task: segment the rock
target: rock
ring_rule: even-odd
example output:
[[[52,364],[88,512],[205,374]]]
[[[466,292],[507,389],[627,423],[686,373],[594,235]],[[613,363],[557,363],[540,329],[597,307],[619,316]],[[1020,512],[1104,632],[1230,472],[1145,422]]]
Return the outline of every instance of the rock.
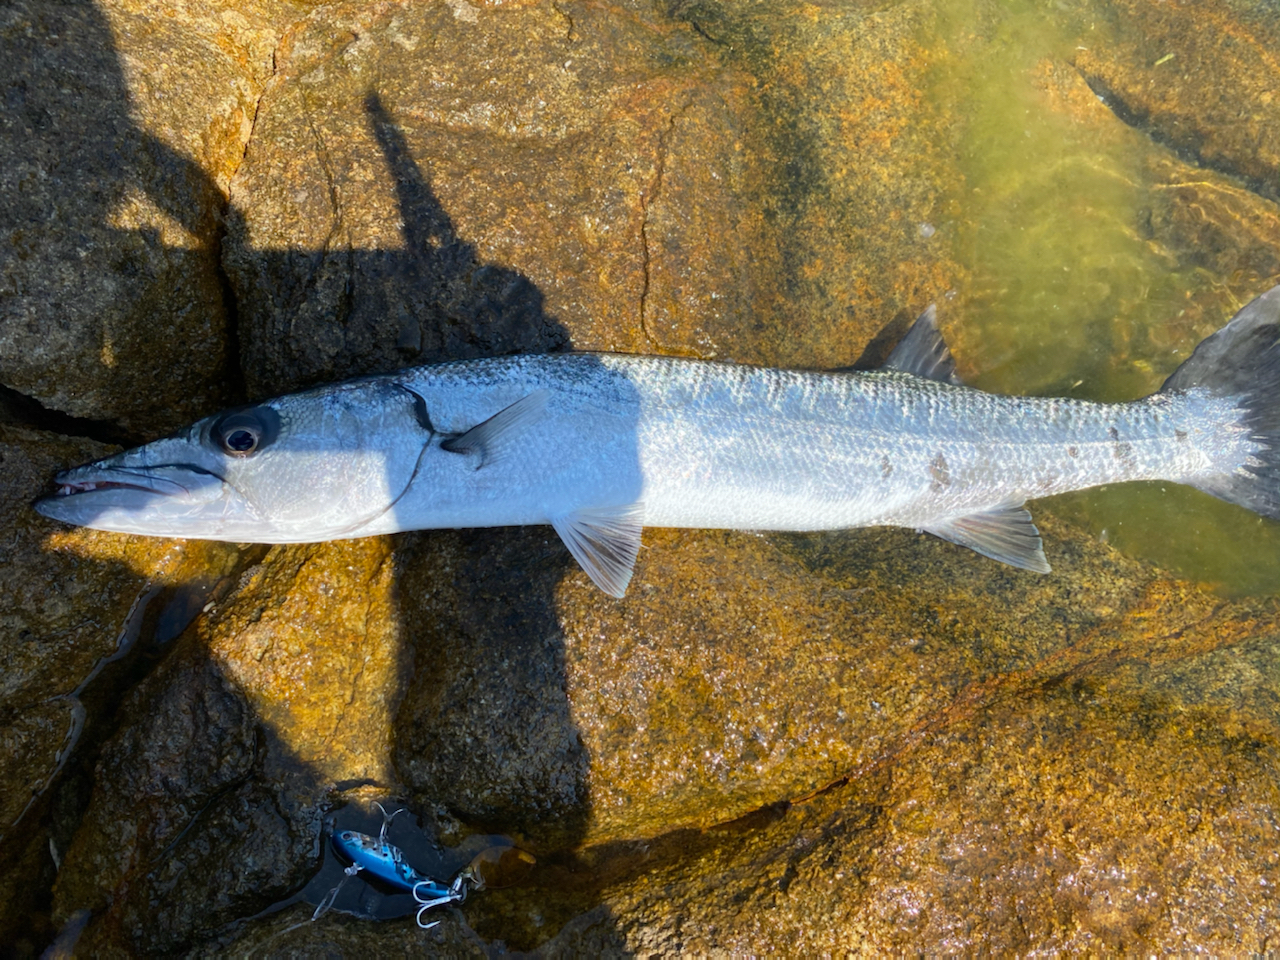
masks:
[[[251,24],[259,9],[245,4],[242,12],[182,3],[186,17],[156,16],[153,6],[126,3],[21,3],[6,5],[0,24],[6,54],[0,74],[6,105],[0,113],[0,270],[5,293],[0,311],[0,381],[54,409],[92,420],[111,420],[139,433],[172,429],[230,400],[236,393],[229,324],[218,260],[224,194],[252,129],[257,97],[269,69],[271,44],[261,26]]]
[[[141,949],[172,948],[197,931],[205,932],[225,921],[229,903],[253,913],[267,904],[251,900],[252,886],[266,876],[282,895],[314,851],[314,843],[304,835],[291,849],[269,796],[251,780],[258,754],[255,718],[241,692],[189,642],[127,700],[122,730],[105,745],[96,769],[94,798],[67,855],[55,889],[55,921],[64,922],[77,910],[88,909],[99,914],[80,946],[93,950],[95,941],[109,933],[118,945],[138,944]],[[144,894],[128,897],[120,888]]]
[[[1162,3],[1157,0],[1126,0],[1109,6],[1086,48],[1078,50],[1073,59],[1090,84],[1123,119],[1206,167],[1237,176],[1271,200],[1280,200],[1280,27],[1270,6],[1263,3],[1196,2]]]
[[[965,381],[993,391],[1125,400],[1152,393],[1201,340],[1271,284],[1280,268],[1280,206],[1225,174],[1189,164],[1138,128],[1123,123],[1070,63],[1017,47],[1005,53],[997,25],[985,25],[993,61],[967,89],[974,96],[954,108],[965,118],[960,151],[968,160],[965,190],[953,200],[962,212],[955,227],[963,245],[978,244],[982,252],[961,288],[964,294],[942,312],[952,320],[948,335]],[[1280,529],[1179,486],[1164,485],[1081,492],[1057,500],[1051,508],[1133,555],[1143,556],[1174,573],[1212,582],[1235,594],[1272,593],[1280,586],[1280,565],[1257,562],[1257,556],[1274,556]],[[1171,529],[1204,531],[1196,536],[1169,536]],[[980,55],[968,49],[957,73]]]
[[[619,16],[573,4],[486,6],[465,17],[446,5],[385,8],[329,6],[289,31],[231,196],[242,220],[231,227],[225,261],[242,312],[245,374],[252,394],[432,360],[565,348],[655,352],[805,364],[849,364],[855,349],[898,311],[916,312],[947,289],[950,269],[939,245],[922,240],[916,227],[931,216],[941,167],[914,118],[922,109],[913,81],[927,66],[913,38],[922,15],[915,4],[872,16],[851,14],[798,31],[777,24],[779,47],[762,37],[742,53],[639,6]],[[841,159],[857,146],[859,166]],[[726,29],[746,29],[721,12]]]
[[[1277,642],[1273,632],[1227,648],[1153,664],[1134,659],[1118,670],[1072,669],[941,729],[912,750],[834,790],[770,815],[652,844],[613,867],[624,876],[599,894],[611,923],[564,930],[543,951],[638,953],[900,951],[931,943],[954,950],[1138,950],[1261,951],[1274,939],[1280,852],[1278,824]]]
[[[243,336],[250,390],[258,393],[417,359],[564,345],[570,329],[577,345],[645,348],[646,282],[655,290],[655,329],[669,350],[709,353],[707,327],[689,335],[678,326],[696,306],[678,287],[713,269],[730,279],[719,336],[729,337],[758,284],[777,282],[768,267],[739,278],[745,245],[721,258],[722,211],[746,208],[732,191],[701,199],[711,169],[746,190],[736,156],[740,131],[770,125],[777,110],[748,96],[757,82],[743,66],[707,66],[705,43],[686,27],[605,18],[587,9],[571,11],[576,40],[565,40],[563,16],[549,10],[488,11],[478,46],[467,22],[433,7],[394,15],[342,7],[291,28],[233,195],[244,219],[232,222],[226,262],[249,316]],[[86,935],[90,944],[126,943],[138,950],[175,950],[282,895],[313,867],[317,838],[300,839],[339,785],[366,783],[394,791],[397,773],[387,765],[400,627],[387,599],[392,574],[403,580],[400,619],[422,651],[406,723],[419,738],[396,750],[427,808],[438,803],[555,849],[583,840],[586,757],[568,707],[553,590],[568,558],[556,542],[533,590],[522,560],[546,533],[490,536],[510,575],[493,574],[487,548],[461,545],[457,563],[485,580],[466,597],[477,651],[514,645],[477,676],[474,650],[457,664],[422,623],[454,539],[423,537],[403,565],[374,542],[276,551],[197,629],[217,668],[200,666],[190,637],[178,657],[136,691],[98,770],[94,800],[58,882],[56,916],[64,920],[85,907],[105,908]],[[785,183],[772,156],[752,155],[747,173],[791,192],[786,224],[751,229],[817,231],[822,222],[809,203],[850,211],[862,201],[851,173],[801,186]],[[251,709],[264,744],[251,768],[193,749],[202,732],[184,723],[191,697],[225,706],[201,708],[241,757],[249,734],[221,715]],[[513,34],[546,35],[545,50],[531,44],[533,77],[527,87],[493,85],[484,52]],[[404,50],[425,36],[471,52],[439,62],[460,102],[425,94]],[[744,347],[749,357],[824,348],[817,337],[799,345],[774,321]],[[876,132],[886,153],[906,154],[899,120],[874,112],[848,129]],[[233,836],[223,824],[250,796],[282,813]],[[911,17],[888,17],[881,26],[903,57],[911,57]],[[901,248],[927,275],[936,259],[912,229],[901,229]],[[527,115],[538,120],[508,157],[503,117]],[[288,207],[342,196],[343,219],[336,227],[308,207]],[[333,291],[354,283],[353,311],[330,323]],[[521,721],[464,729],[504,702]],[[896,275],[876,295],[905,302],[920,292]],[[483,159],[509,193],[460,175]],[[350,251],[334,259],[311,233],[336,230]],[[519,600],[506,614],[475,605],[496,591]],[[447,750],[424,765],[413,753],[424,735]],[[216,853],[231,865],[249,856],[248,878],[228,882]],[[808,314],[824,314],[831,292],[812,283]],[[409,350],[398,326],[407,315],[426,338]],[[529,266],[539,285],[504,264],[542,249]],[[475,89],[514,102],[469,107]],[[931,195],[927,176],[905,196],[925,206]],[[527,179],[538,176],[547,200],[529,199]],[[368,78],[403,77],[369,96]],[[840,52],[824,33],[820,54],[833,62]],[[409,252],[378,253],[402,233]],[[298,139],[325,144],[320,165]],[[805,77],[777,80],[799,98]],[[386,162],[394,177],[375,176],[369,157]],[[546,204],[571,202],[567,213],[548,219]],[[563,44],[584,78],[562,66]],[[487,211],[507,210],[495,235]],[[500,756],[487,752],[494,736],[506,737]],[[838,75],[853,84],[857,68],[842,64]],[[177,889],[165,878],[200,875]],[[140,773],[134,755],[158,758]],[[534,106],[555,90],[550,113]],[[301,289],[316,308],[288,298]],[[570,147],[575,166],[555,160]],[[884,303],[866,301],[866,319]]]
[[[57,469],[109,454],[110,447],[0,423],[0,522],[5,532],[0,548],[0,784],[0,849],[34,848],[39,856],[24,868],[35,876],[54,867],[48,851],[51,837],[65,850],[79,812],[68,818],[58,812],[58,796],[69,761],[73,768],[97,740],[110,705],[110,690],[121,682],[120,672],[150,644],[163,641],[166,626],[190,617],[190,597],[199,597],[235,562],[238,552],[226,545],[135,538],[64,528],[37,515],[28,504],[44,490]],[[9,941],[32,920],[34,888],[18,883],[0,905],[0,936]]]
[[[173,952],[263,909],[301,888],[319,865],[321,817],[344,792],[371,785],[384,797],[399,791],[389,763],[391,718],[404,678],[403,654],[390,602],[395,565],[385,537],[310,546],[277,547],[241,575],[239,583],[183,638],[183,649],[140,686],[125,705],[120,730],[105,747],[95,775],[94,797],[55,888],[55,919],[64,920],[83,908],[96,911],[87,937],[90,944],[123,943],[140,952]]]
[[[588,790],[592,762],[569,697],[565,635],[556,587],[573,563],[551,529],[424,535],[406,560],[400,592],[402,628],[414,657],[413,682],[396,719],[395,762],[407,785],[416,790],[422,803],[440,804],[464,820],[498,833],[520,835],[538,851],[571,848],[583,841],[592,804]]]
[[[91,787],[62,791],[44,832],[15,844],[12,862],[49,878],[42,847],[56,833],[63,860],[41,936],[94,911],[77,949],[87,953],[491,952],[506,948],[565,954],[1038,949],[1265,948],[1274,911],[1279,609],[1274,599],[1228,600],[1116,551],[1036,507],[1055,575],[1036,578],[911,531],[874,530],[816,537],[649,530],[629,595],[621,603],[594,590],[550,529],[439,532],[257,551],[223,564],[214,599],[101,729]],[[259,8],[230,40],[261,94],[243,164],[230,148],[201,164],[231,195],[221,262],[236,300],[246,390],[256,396],[428,360],[565,347],[647,351],[813,366],[848,365],[882,326],[944,296],[968,275],[956,117],[930,101],[941,57],[932,5],[740,8],[710,3],[612,7],[458,2]],[[375,924],[297,904],[262,916],[296,894],[315,901],[327,821],[378,799],[407,807],[442,864],[487,833],[508,834],[539,858],[524,884],[479,892],[424,933],[409,918]],[[1251,270],[1268,270],[1270,204],[1220,173],[1188,183],[1188,166],[1103,108],[1067,64],[1052,58],[1031,78],[1039,106],[1089,137],[1129,146],[1169,199],[1127,225],[1161,257],[1205,276],[1247,256]],[[57,701],[12,717],[13,770],[65,724]],[[1138,380],[1195,340],[1163,331],[1121,345]],[[173,549],[147,541],[63,532],[64,541],[109,550]],[[61,577],[86,593],[109,581],[97,561]],[[117,35],[146,50],[145,20],[120,8]],[[1221,321],[1229,294],[1202,296],[1189,323]],[[984,4],[976,53],[999,37],[1001,10]],[[209,37],[215,10],[193,3],[194,38]],[[159,139],[189,128],[198,109],[156,129]],[[152,578],[159,560],[144,552],[132,569]],[[216,129],[236,127],[231,97]],[[1192,188],[1203,212],[1183,210]]]
[[[559,552],[554,541],[529,535],[521,550],[506,536],[485,537],[486,552],[469,559],[461,543],[439,545],[430,589],[426,577],[406,579],[404,618],[418,651],[418,676],[435,669],[444,681],[416,684],[401,710],[397,757],[408,784],[465,818],[545,843],[541,822],[580,823],[581,844],[644,838],[731,821],[780,799],[801,796],[907,749],[959,704],[970,710],[1002,684],[1098,657],[1115,657],[1109,646],[1141,620],[1150,657],[1155,637],[1177,634],[1202,617],[1239,639],[1274,627],[1275,611],[1237,612],[1050,524],[1044,524],[1054,577],[1030,579],[918,535],[872,531],[802,538],[726,533],[651,531],[625,604],[601,596],[578,570],[563,577],[542,558]],[[520,618],[517,579],[552,608],[540,620]],[[507,570],[511,588],[493,577],[477,592],[477,570]]]
[[[486,957],[491,955],[491,946],[464,925],[447,921],[431,931],[420,930],[411,920],[387,923],[364,921],[334,913],[329,914],[316,923],[309,922],[312,910],[309,906],[278,913],[250,927],[242,937],[234,941],[234,949],[262,956],[330,956],[375,955],[381,957],[416,957],[424,953],[460,957]],[[221,947],[206,945],[190,952],[190,958],[223,956]]]
[[[711,558],[688,532],[648,541],[636,596],[623,604],[585,599],[585,577],[570,574],[554,596],[563,633],[531,643],[538,625],[511,617],[515,571],[468,600],[469,563],[505,570],[552,548],[531,535],[514,546],[495,533],[479,559],[441,549],[453,581],[402,615],[422,670],[436,670],[442,682],[415,685],[401,710],[397,756],[420,806],[443,802],[474,824],[524,824],[540,865],[523,887],[480,892],[445,918],[444,943],[463,950],[472,936],[550,955],[804,948],[831,953],[857,942],[887,952],[917,943],[1143,947],[1169,942],[1212,949],[1237,937],[1257,950],[1267,925],[1245,928],[1230,919],[1274,911],[1276,768],[1280,761],[1279,609],[1274,600],[1231,602],[1160,576],[1096,544],[1068,543],[1046,522],[1055,582],[976,563],[959,549],[909,534],[867,532],[852,538],[754,538],[728,533]],[[422,943],[424,936],[406,923],[358,927],[336,918],[314,927],[299,914],[247,927],[237,949],[309,950],[321,943]],[[726,593],[725,565],[738,572],[773,574],[754,608]],[[566,706],[553,710],[555,683],[563,681]]]

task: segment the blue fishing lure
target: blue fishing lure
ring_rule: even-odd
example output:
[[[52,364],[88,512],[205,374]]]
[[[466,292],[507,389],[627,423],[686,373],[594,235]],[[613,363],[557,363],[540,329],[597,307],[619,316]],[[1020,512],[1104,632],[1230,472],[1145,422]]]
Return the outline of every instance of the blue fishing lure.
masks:
[[[448,896],[449,887],[420,873],[407,862],[401,849],[382,839],[354,831],[346,830],[332,834],[332,844],[339,857],[360,871],[364,871],[373,877],[402,892],[411,892],[420,887],[436,891],[435,896]]]
[[[411,867],[400,849],[386,840],[388,827],[399,810],[389,816],[380,804],[376,804],[384,818],[378,838],[348,829],[332,834],[332,844],[337,855],[349,864],[342,880],[325,898],[317,908],[311,919],[316,920],[330,908],[346,881],[362,872],[400,891],[411,893],[418,904],[417,923],[424,929],[430,929],[440,922],[425,923],[423,917],[431,909],[464,900],[473,881],[465,870],[449,885],[426,876]]]

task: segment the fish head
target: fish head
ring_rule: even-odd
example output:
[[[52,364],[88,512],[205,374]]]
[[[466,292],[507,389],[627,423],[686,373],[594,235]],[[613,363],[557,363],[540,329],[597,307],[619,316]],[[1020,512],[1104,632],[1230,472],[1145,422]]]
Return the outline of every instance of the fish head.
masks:
[[[123,533],[247,542],[310,542],[362,535],[362,529],[387,514],[412,479],[432,432],[422,424],[416,396],[391,379],[370,379],[331,386],[232,409],[204,419],[171,436],[58,474],[56,492],[34,504],[41,514],[73,524]]]

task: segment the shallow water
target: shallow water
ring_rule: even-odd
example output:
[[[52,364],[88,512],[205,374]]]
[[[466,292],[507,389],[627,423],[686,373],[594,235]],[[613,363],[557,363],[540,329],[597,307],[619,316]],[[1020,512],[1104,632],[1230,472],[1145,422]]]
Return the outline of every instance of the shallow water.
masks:
[[[941,3],[937,31],[924,42],[941,48],[933,94],[941,112],[956,117],[956,155],[964,187],[947,199],[951,218],[937,225],[952,239],[954,257],[968,271],[945,325],[967,383],[994,392],[1123,401],[1153,393],[1202,338],[1279,278],[1251,275],[1244,261],[1229,275],[1202,265],[1211,252],[1174,249],[1151,220],[1170,185],[1160,164],[1175,154],[1108,116],[1106,98],[1089,90],[1070,62],[1091,45],[1108,40],[1108,4],[1016,1],[993,6],[972,0]],[[1233,596],[1280,592],[1280,525],[1185,487],[1155,483],[1089,490],[1033,505],[1033,511],[1052,510],[1127,553]],[[1173,73],[1182,67],[1174,56],[1159,66]]]

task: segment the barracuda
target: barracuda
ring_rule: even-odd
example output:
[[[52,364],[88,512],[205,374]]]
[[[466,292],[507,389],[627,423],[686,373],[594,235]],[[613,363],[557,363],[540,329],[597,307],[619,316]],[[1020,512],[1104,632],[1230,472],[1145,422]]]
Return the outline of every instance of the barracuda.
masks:
[[[1249,303],[1229,324],[1203,342],[1155,395],[1128,403],[1104,404],[1068,399],[996,396],[959,385],[930,307],[880,370],[870,372],[803,372],[667,358],[596,354],[525,356],[442,363],[315,389],[208,417],[174,436],[57,475],[58,492],[37,502],[39,512],[65,522],[126,533],[250,542],[311,542],[419,529],[551,524],[598,587],[621,598],[630,580],[643,525],[802,531],[891,524],[924,530],[1016,567],[1048,573],[1041,540],[1024,503],[1033,498],[1119,481],[1158,479],[1191,485],[1274,519],[1280,508],[1280,286]]]

